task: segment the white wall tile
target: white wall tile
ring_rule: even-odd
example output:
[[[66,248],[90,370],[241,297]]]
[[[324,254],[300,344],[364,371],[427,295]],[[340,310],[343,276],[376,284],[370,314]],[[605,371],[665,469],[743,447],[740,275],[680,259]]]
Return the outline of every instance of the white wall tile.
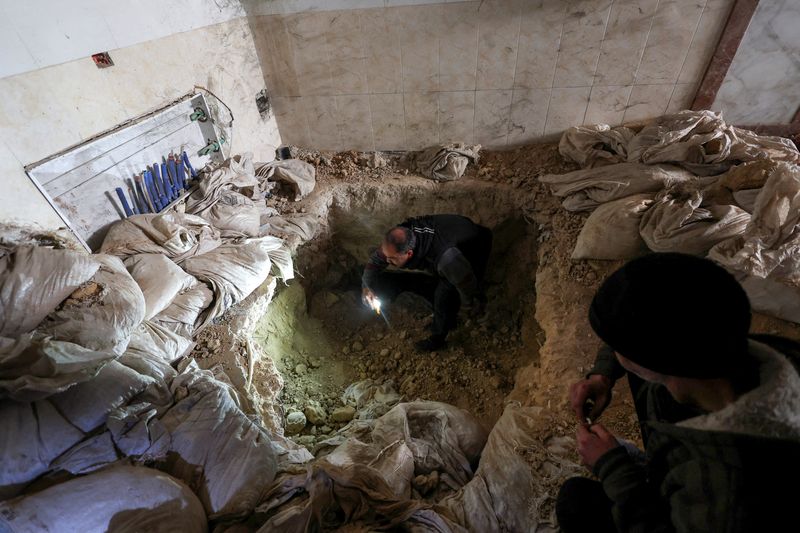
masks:
[[[731,10],[734,0],[708,0],[703,11],[700,21],[692,41],[678,79],[679,83],[697,83],[701,81],[707,66],[715,50]]]
[[[400,150],[405,148],[405,136],[403,94],[378,94],[370,95],[370,104],[375,150]]]
[[[25,46],[22,40],[15,29],[11,20],[5,13],[1,4],[0,7],[0,50],[2,50],[2,54],[0,54],[0,78],[27,71],[34,70],[39,67],[33,56]]]
[[[675,85],[666,110],[666,113],[675,113],[679,111],[692,108],[691,107],[697,90],[698,84],[696,83],[679,84],[681,83]]]
[[[477,89],[509,89],[513,87],[521,18],[521,0],[485,0],[480,3],[477,78]]]
[[[402,59],[403,91],[416,93],[435,91],[439,91],[439,46],[438,42],[441,18],[441,10],[439,5],[424,5],[393,8],[388,9],[391,23],[399,28]]]
[[[545,130],[545,134],[559,133],[572,126],[582,124],[588,103],[591,87],[579,87],[577,88],[554,88],[552,91],[547,116]]]
[[[403,94],[404,104],[405,128],[406,138],[405,142],[407,149],[419,150],[438,143],[438,94],[434,92],[424,93],[413,93],[407,92]]]
[[[439,143],[445,143],[458,142],[471,143],[473,139],[473,130],[475,114],[475,91],[461,91],[457,92],[439,92],[438,111]]]
[[[551,89],[513,89],[512,102],[507,142],[509,145],[522,144],[544,134]]]
[[[357,11],[333,11],[330,25],[326,32],[333,89],[333,94],[367,94],[367,65],[365,53],[365,41]]]
[[[479,17],[478,8],[481,2],[464,2],[442,5],[442,29],[439,40],[439,75],[440,91],[454,91],[475,90],[476,86],[478,43],[478,33]]]
[[[657,117],[665,113],[675,85],[668,84],[666,85],[637,85],[633,87],[631,94],[623,120],[627,122],[653,118]]]
[[[370,110],[369,95],[346,95],[336,97],[341,143],[343,149],[349,150],[370,151],[374,150],[374,144],[372,132],[372,120]]]
[[[336,101],[334,96],[307,96],[302,99],[305,107],[305,113],[308,124],[312,146],[317,149],[328,150],[339,150],[343,148],[341,140],[340,123]]]
[[[361,26],[364,33],[364,52],[366,64],[368,92],[373,94],[402,92],[402,71],[400,37],[400,29],[391,21],[387,10],[381,9],[372,9],[360,11]]]
[[[650,31],[653,16],[659,0],[617,0],[612,6],[609,21],[602,44],[600,57],[594,83],[603,86],[622,86],[632,84]]]
[[[637,71],[635,84],[653,84],[676,83],[687,54],[705,4],[704,0],[660,0],[638,71]]]
[[[293,145],[305,147],[311,147],[313,146],[306,117],[306,104],[301,97],[273,97],[271,100],[275,117],[280,131],[283,143]]]
[[[559,53],[556,66],[554,87],[578,87],[591,86],[597,66],[606,24],[608,20],[612,0],[572,0],[569,5],[563,27]]]
[[[475,100],[474,142],[478,143],[485,147],[494,148],[506,146],[509,128],[513,90],[488,90],[475,92]]]
[[[294,64],[294,52],[285,17],[273,16],[258,17],[254,24],[255,37],[254,42],[270,93],[276,96],[297,96],[301,94],[297,75]]]
[[[524,2],[522,8],[521,23],[514,84],[515,88],[548,88],[552,87],[558,53],[567,3],[562,0],[537,0]]]
[[[293,51],[293,64],[297,77],[300,95],[328,95],[333,94],[333,83],[329,61],[330,52],[326,37],[326,33],[330,25],[331,15],[327,12],[311,12],[286,16],[287,31],[291,39],[291,47]]]
[[[596,86],[591,88],[590,97],[583,123],[586,124],[608,124],[613,126],[621,124],[623,121],[627,104],[632,90],[632,86]]]

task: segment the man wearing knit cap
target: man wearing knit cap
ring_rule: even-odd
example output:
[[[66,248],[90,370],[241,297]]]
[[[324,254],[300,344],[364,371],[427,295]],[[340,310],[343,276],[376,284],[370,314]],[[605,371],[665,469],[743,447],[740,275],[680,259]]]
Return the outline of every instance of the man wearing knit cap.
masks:
[[[651,254],[632,261],[611,275],[595,294],[588,317],[595,332],[605,343],[589,376],[570,387],[570,403],[580,423],[577,432],[578,453],[600,481],[574,477],[562,485],[555,508],[563,532],[699,532],[787,531],[800,529],[795,511],[800,505],[800,497],[794,488],[800,477],[800,345],[781,337],[748,335],[751,319],[749,301],[741,286],[724,269],[707,260],[681,254]],[[642,432],[645,454],[620,443],[597,419],[609,403],[614,382],[627,373]]]

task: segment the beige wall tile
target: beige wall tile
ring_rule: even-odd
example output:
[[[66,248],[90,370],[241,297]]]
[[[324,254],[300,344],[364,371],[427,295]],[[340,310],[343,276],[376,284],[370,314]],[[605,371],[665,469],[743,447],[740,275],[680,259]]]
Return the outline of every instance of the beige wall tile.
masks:
[[[563,28],[553,87],[578,87],[591,86],[595,74],[606,24],[610,10],[611,0],[573,0],[569,5]]]
[[[399,28],[391,22],[388,16],[388,10],[382,9],[366,9],[359,12],[362,29],[364,33],[364,54],[366,63],[368,92],[372,94],[379,93],[394,93],[402,91],[402,75],[401,52]]]
[[[708,0],[693,38],[690,47],[678,78],[678,83],[696,83],[700,82],[726,24],[727,18],[733,6],[734,0]]]
[[[440,91],[453,91],[474,90],[476,86],[478,39],[478,25],[479,17],[478,8],[481,2],[461,2],[442,5],[442,29],[439,40],[439,77]]]
[[[594,80],[595,85],[609,86],[632,85],[644,49],[658,2],[658,0],[618,0],[612,5],[609,21],[601,48],[601,52],[597,70]]]
[[[519,49],[517,55],[514,88],[548,88],[552,87],[556,62],[567,3],[562,0],[534,0],[524,2],[522,8],[519,42]]]
[[[507,142],[512,100],[512,90],[491,90],[487,91],[476,91],[475,98],[475,111],[474,142],[490,148],[505,146]]]
[[[514,89],[513,93],[508,138],[506,142],[510,145],[528,142],[542,135],[544,131],[551,89]]]
[[[400,150],[405,148],[405,137],[403,95],[399,94],[377,94],[369,96],[373,133],[376,150]]]
[[[666,113],[673,113],[690,108],[692,104],[697,91],[698,83],[692,83],[680,84],[681,83],[675,85],[666,109]]]
[[[477,89],[509,89],[513,87],[521,19],[521,0],[485,0],[480,3],[477,78],[476,83]]]
[[[274,83],[274,87],[267,87],[277,96],[299,96],[300,92],[298,79],[294,64],[294,51],[292,47],[292,40],[289,35],[285,17],[281,16],[259,17],[262,24],[258,25],[259,30],[265,33],[264,43],[266,47],[266,54],[268,58],[267,67],[271,74],[266,78]],[[262,65],[266,64],[262,60]]]
[[[545,134],[549,134],[561,132],[570,127],[582,124],[588,103],[591,87],[578,87],[576,88],[554,88],[552,91],[547,116],[545,130]]]
[[[421,5],[393,8],[388,8],[389,21],[399,29],[401,48],[403,87],[403,91],[417,93],[435,91],[439,91],[439,37],[441,18],[441,5]]]
[[[440,143],[460,142],[467,143],[473,142],[473,131],[475,112],[475,91],[461,91],[459,92],[438,92],[438,116],[439,138]]]
[[[340,134],[340,141],[343,149],[350,150],[369,151],[374,150],[374,144],[372,130],[372,122],[370,110],[369,95],[346,95],[336,97]]]
[[[273,112],[277,121],[283,144],[288,144],[307,147],[313,147],[305,114],[307,103],[303,101],[303,97],[274,97],[271,99]]]
[[[626,111],[623,120],[626,122],[647,119],[657,117],[661,115],[665,112],[673,91],[674,85],[638,85],[633,87]]]
[[[309,130],[312,146],[317,149],[328,150],[339,150],[343,148],[340,132],[340,123],[335,96],[309,96],[302,99]]]
[[[596,86],[592,87],[589,101],[583,123],[586,124],[608,124],[614,126],[622,124],[627,104],[633,87],[629,85],[627,86]]]
[[[291,38],[291,45],[294,52],[294,66],[297,77],[300,95],[329,95],[333,93],[333,86],[329,61],[329,49],[326,37],[326,33],[330,25],[331,14],[327,12],[309,12],[300,14],[288,15],[285,19],[288,32]]]
[[[705,3],[701,0],[660,0],[658,7],[636,77],[636,85],[675,83],[677,80],[688,51]]]
[[[412,150],[418,150],[438,143],[438,94],[434,92],[424,93],[413,93],[405,92],[404,97],[404,105],[406,148]]]
[[[334,11],[330,13],[331,17],[330,26],[326,33],[327,42],[330,53],[330,67],[332,79],[332,86],[334,94],[367,94],[367,64],[364,52],[365,48],[364,34],[362,31],[358,11],[354,10],[348,11]]]

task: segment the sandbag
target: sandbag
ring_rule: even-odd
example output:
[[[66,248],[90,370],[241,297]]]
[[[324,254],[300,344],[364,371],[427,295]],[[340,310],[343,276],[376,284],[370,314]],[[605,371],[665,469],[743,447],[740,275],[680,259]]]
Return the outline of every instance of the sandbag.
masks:
[[[168,475],[153,469],[141,467],[119,466],[70,480],[24,497],[0,503],[0,530],[18,533],[62,532],[66,530],[86,532],[129,532],[140,531],[172,533],[178,531],[189,533],[203,533],[207,531],[207,520],[200,501],[184,484]]]
[[[715,244],[743,233],[750,219],[750,215],[745,211],[733,205],[707,205],[704,201],[702,191],[695,187],[677,186],[658,193],[653,204],[642,216],[640,227],[640,234],[650,250],[657,252],[678,252],[701,256],[705,256]]]
[[[202,173],[197,189],[186,199],[186,212],[199,216],[211,223],[214,227],[221,230],[222,237],[257,236],[260,223],[260,207],[255,201],[264,199],[259,189],[259,183],[254,174],[251,152],[230,158],[210,172]]]
[[[184,267],[188,273],[212,285],[215,297],[206,320],[211,320],[223,314],[230,306],[241,301],[266,280],[270,272],[273,260],[278,268],[283,279],[287,280],[293,277],[292,261],[289,253],[283,245],[283,241],[275,237],[267,236],[223,245],[209,253],[187,259],[184,263]]]
[[[562,205],[569,211],[588,211],[603,203],[640,193],[655,192],[679,183],[697,181],[696,175],[683,169],[668,165],[646,165],[639,163],[622,163],[620,164],[585,169],[559,175],[550,174],[539,178],[541,182],[549,184],[554,195],[565,198]]]
[[[370,379],[361,381],[348,385],[341,398],[343,403],[355,407],[359,420],[372,420],[382,416],[401,401],[401,395],[397,393],[391,380],[380,384]]]
[[[481,147],[480,145],[467,145],[459,143],[455,144],[439,145],[430,147],[415,155],[414,162],[416,170],[426,177],[438,181],[452,181],[460,178],[470,162],[475,163],[478,158],[478,153]]]
[[[28,483],[47,471],[52,461],[84,438],[84,434],[70,423],[46,400],[31,402],[20,402],[5,400],[0,403],[0,458],[0,500],[15,496]],[[0,524],[2,524],[2,515],[0,515]]]
[[[109,431],[85,439],[67,451],[50,464],[50,469],[54,471],[65,471],[75,475],[84,474],[95,471],[117,461],[120,458]]]
[[[131,341],[125,354],[129,356],[152,356],[157,357],[167,363],[171,363],[190,352],[195,343],[191,339],[179,335],[159,324],[149,321],[143,321],[132,334]]]
[[[605,124],[598,124],[572,127],[566,130],[559,141],[559,151],[562,156],[579,164],[583,168],[626,162],[627,157],[627,144],[635,134],[631,129],[624,127],[612,128]]]
[[[11,253],[0,258],[0,336],[14,337],[32,330],[67,297],[76,289],[92,277],[101,265],[94,257],[83,253],[30,246],[19,246]]]
[[[20,401],[35,401],[66,390],[75,384],[91,379],[109,362],[116,358],[114,353],[91,350],[70,342],[62,341],[55,341],[50,338],[25,334],[16,339],[0,337],[0,399],[9,398]]]
[[[93,258],[101,265],[91,280],[72,293],[59,309],[49,314],[37,331],[51,336],[55,339],[69,341],[94,350],[103,351],[112,351],[117,354],[122,354],[127,346],[132,330],[143,321],[145,313],[145,300],[141,290],[119,258],[106,255],[94,255]]]
[[[142,375],[116,361],[111,361],[101,369],[97,376],[90,380],[76,385],[61,393],[51,396],[50,400],[67,420],[78,428],[87,433],[104,424],[108,415],[111,410],[126,404],[132,398],[144,390],[154,379]]]
[[[199,326],[204,323],[203,316],[206,310],[212,303],[214,296],[213,292],[205,283],[201,282],[176,296],[170,305],[152,319],[152,323],[157,323],[179,335],[187,337],[191,337]]]
[[[316,170],[314,166],[304,161],[297,159],[289,159],[285,160],[277,160],[267,163],[256,165],[255,175],[262,180],[268,179],[289,184],[294,192],[294,200],[297,201],[303,198],[312,192],[316,183]],[[266,188],[262,183],[262,190]]]
[[[296,235],[303,241],[307,241],[313,238],[317,231],[319,224],[317,216],[308,214],[295,214],[291,215],[278,215],[267,218],[261,227],[261,234],[288,236]]]
[[[606,203],[597,207],[587,219],[578,237],[571,259],[589,259],[612,260],[633,258],[645,253],[648,249],[639,232],[639,227],[643,213],[653,204],[653,194],[637,194]]]
[[[105,237],[99,252],[126,258],[132,255],[143,254],[162,254],[179,263],[188,257],[205,253],[220,245],[221,241],[219,231],[201,217],[175,211],[168,211],[163,213],[134,215],[113,224]]]
[[[781,162],[769,176],[756,200],[752,217],[741,235],[715,246],[709,253],[709,258],[731,270],[737,271],[761,278],[768,278],[800,288],[800,166]]]
[[[235,393],[231,387],[214,378],[210,371],[200,371],[194,363],[172,381],[171,389],[176,398],[183,398],[160,419],[170,435],[170,455],[164,470],[193,486],[211,519],[250,512],[258,503],[263,491],[276,478],[276,460],[267,434],[241,411],[235,399]]]
[[[150,319],[168,307],[177,295],[195,285],[197,281],[194,277],[188,274],[166,256],[158,254],[140,254],[127,258],[124,263],[133,278],[139,286],[144,296],[146,310],[144,318]]]

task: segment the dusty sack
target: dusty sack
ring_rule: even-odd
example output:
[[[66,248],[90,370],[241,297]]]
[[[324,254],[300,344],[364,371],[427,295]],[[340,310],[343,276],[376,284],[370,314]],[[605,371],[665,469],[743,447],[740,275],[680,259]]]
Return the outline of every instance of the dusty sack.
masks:
[[[263,163],[256,166],[255,174],[261,181],[269,179],[288,184],[294,192],[294,196],[295,201],[302,199],[312,192],[316,183],[316,170],[314,166],[304,161],[297,159],[288,159],[286,160],[277,160],[267,163]],[[267,189],[262,182],[262,189]]]
[[[415,155],[414,162],[417,171],[426,177],[438,181],[452,181],[460,178],[470,162],[475,163],[478,158],[478,153],[481,147],[480,145],[467,145],[459,143],[455,144],[439,145],[430,147]]]
[[[643,213],[652,205],[654,196],[650,194],[637,194],[603,204],[596,208],[585,222],[579,235],[571,257],[575,259],[591,259],[610,260],[634,258],[648,251],[647,246],[640,235],[639,228]]]
[[[203,317],[207,308],[211,305],[214,297],[213,292],[205,283],[201,282],[196,285],[177,295],[169,306],[151,320],[182,336],[191,337],[201,325],[205,323]]]
[[[143,294],[146,306],[145,319],[150,319],[168,307],[177,295],[195,285],[197,281],[194,277],[187,273],[167,257],[159,254],[139,254],[125,259],[125,265],[130,274],[139,286]]]
[[[579,164],[583,168],[625,162],[627,158],[627,144],[635,134],[631,129],[624,127],[613,128],[604,124],[572,127],[566,130],[559,141],[559,151],[561,155]]]

